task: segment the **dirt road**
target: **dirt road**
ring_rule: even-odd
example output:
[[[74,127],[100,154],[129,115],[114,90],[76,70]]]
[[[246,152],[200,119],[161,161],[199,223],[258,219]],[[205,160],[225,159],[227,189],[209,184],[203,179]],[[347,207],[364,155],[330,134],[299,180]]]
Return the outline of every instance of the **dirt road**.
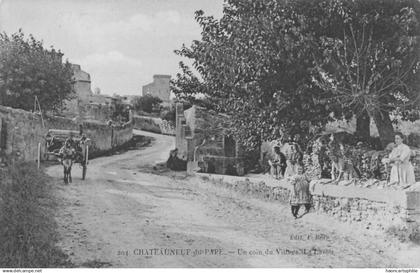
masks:
[[[260,201],[218,188],[195,178],[184,178],[180,175],[157,175],[149,172],[154,163],[166,161],[170,149],[174,147],[174,138],[142,132],[136,132],[156,137],[151,147],[103,158],[92,160],[89,166],[87,180],[81,181],[81,168],[75,167],[73,173],[73,184],[63,185],[60,165],[48,168],[48,173],[56,179],[54,186],[56,194],[61,201],[57,217],[61,239],[60,245],[77,267],[91,266],[132,267],[385,267],[405,265],[403,252],[396,253],[395,245],[379,236],[364,235],[345,230],[328,218],[310,214],[301,219],[295,220],[291,217],[288,206]]]

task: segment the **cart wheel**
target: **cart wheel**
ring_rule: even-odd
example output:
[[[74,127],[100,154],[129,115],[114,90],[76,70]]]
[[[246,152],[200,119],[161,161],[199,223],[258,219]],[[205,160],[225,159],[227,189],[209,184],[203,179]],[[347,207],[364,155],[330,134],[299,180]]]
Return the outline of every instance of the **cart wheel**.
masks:
[[[43,160],[46,161],[49,159],[48,153],[48,151],[49,153],[48,148],[46,143],[44,146],[44,153],[42,155]]]
[[[83,165],[82,174],[82,180],[85,180],[87,171],[87,166],[85,165]]]
[[[38,143],[37,158],[37,165],[38,169],[40,168],[41,156],[41,143]]]

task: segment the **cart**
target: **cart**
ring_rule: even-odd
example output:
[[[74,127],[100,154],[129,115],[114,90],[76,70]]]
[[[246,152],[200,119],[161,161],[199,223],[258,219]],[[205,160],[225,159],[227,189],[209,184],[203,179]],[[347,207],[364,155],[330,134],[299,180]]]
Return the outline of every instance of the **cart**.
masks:
[[[76,152],[74,163],[79,163],[82,168],[82,179],[84,180],[86,176],[87,171],[87,167],[89,160],[89,146],[91,142],[89,138],[87,138],[79,133],[79,131],[72,130],[68,130],[50,129],[45,137],[45,147],[44,152],[42,157],[44,161],[52,161],[59,160],[59,152],[61,148],[64,144],[67,139],[72,138],[73,142],[72,146]],[[38,157],[41,157],[40,153]]]

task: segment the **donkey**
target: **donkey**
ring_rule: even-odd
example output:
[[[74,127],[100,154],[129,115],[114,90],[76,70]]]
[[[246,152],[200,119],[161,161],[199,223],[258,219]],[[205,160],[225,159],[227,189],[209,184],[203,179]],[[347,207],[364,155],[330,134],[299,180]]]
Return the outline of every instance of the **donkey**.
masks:
[[[66,141],[63,147],[61,148],[59,153],[61,158],[61,164],[63,165],[64,171],[64,182],[65,184],[72,183],[71,170],[74,160],[76,153],[73,147],[72,148],[70,142]]]

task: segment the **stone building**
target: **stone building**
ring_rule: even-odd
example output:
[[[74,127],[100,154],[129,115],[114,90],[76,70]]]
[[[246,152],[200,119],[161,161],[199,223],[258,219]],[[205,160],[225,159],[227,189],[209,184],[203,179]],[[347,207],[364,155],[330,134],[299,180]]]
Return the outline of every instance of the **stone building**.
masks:
[[[116,109],[117,105],[121,102],[120,98],[102,94],[94,94],[90,96],[88,104],[84,105],[80,112],[84,119],[105,122],[109,121],[112,117],[112,116]]]
[[[81,66],[77,64],[72,64],[72,67],[74,75],[75,82],[74,84],[74,88],[79,99],[84,102],[87,102],[92,95],[90,74],[82,70],[81,71]]]
[[[82,70],[80,65],[76,64],[72,64],[72,68],[74,76],[74,82],[73,86],[75,93],[75,98],[69,101],[67,101],[66,106],[67,109],[63,111],[63,114],[68,117],[78,117],[84,120],[93,120],[102,122],[106,122],[111,119],[113,114],[116,109],[116,105],[123,103],[123,98],[101,94],[99,89],[94,94],[91,89],[91,79],[90,74]]]
[[[228,120],[228,116],[210,111],[198,106],[194,106],[184,111],[182,104],[176,104],[176,147],[178,150],[178,157],[188,162],[187,165],[188,171],[196,171],[200,169],[202,172],[235,175],[244,175],[244,163],[242,150],[233,137],[228,134],[227,129],[229,127]]]
[[[80,111],[83,107],[89,103],[90,99],[93,94],[91,90],[91,79],[89,74],[81,69],[81,66],[77,64],[73,64],[71,65],[73,72],[74,76],[74,82],[73,86],[75,93],[75,98],[67,102],[65,106],[67,108],[62,112],[67,116],[80,116]]]
[[[153,78],[153,82],[142,87],[142,94],[143,96],[147,95],[151,95],[157,97],[161,99],[163,105],[170,105],[170,80],[171,76],[169,75],[154,75]]]

